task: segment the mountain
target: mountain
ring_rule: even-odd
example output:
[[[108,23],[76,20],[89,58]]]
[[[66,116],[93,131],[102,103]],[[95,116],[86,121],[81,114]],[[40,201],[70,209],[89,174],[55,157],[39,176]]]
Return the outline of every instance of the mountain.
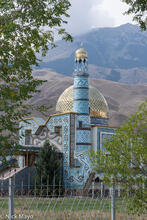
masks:
[[[50,70],[67,76],[71,76],[73,71],[73,66],[74,56],[75,50],[81,47],[81,42],[88,53],[89,69],[90,77],[95,78],[104,79],[127,84],[143,84],[147,83],[147,32],[141,32],[136,25],[129,24],[125,24],[118,27],[110,28],[100,28],[94,29],[82,35],[76,36],[75,35],[73,43],[66,42],[60,41],[57,42],[58,47],[52,50],[50,50],[40,64],[40,69],[45,68]]]
[[[126,118],[128,116],[132,113],[135,113],[139,105],[146,99],[147,95],[147,85],[130,85],[122,84],[118,82],[114,82],[102,79],[94,79],[90,78],[90,84],[94,86],[99,89],[99,91],[103,94],[106,99],[108,103],[109,109],[109,124],[112,126],[120,126]],[[47,113],[47,115],[53,114],[57,111],[55,109],[57,100],[63,91],[68,87],[73,84],[73,77],[60,74],[50,71],[47,69],[43,69],[34,71],[34,76],[39,79],[48,80],[40,88],[41,92],[35,95],[30,101],[31,104],[38,105],[45,104],[43,105],[49,106]],[[33,112],[32,115],[35,116],[42,116],[37,112]]]
[[[73,43],[58,41],[57,43],[58,47],[49,51],[40,64],[39,68],[34,70],[33,74],[37,78],[48,81],[40,87],[41,93],[37,94],[31,99],[30,104],[39,105],[43,104],[49,107],[46,115],[54,114],[57,100],[63,91],[68,87],[73,84],[73,79],[72,75],[74,66],[74,55],[76,50],[81,46],[81,41],[88,54],[90,80],[90,84],[98,88],[107,100],[109,108],[109,124],[112,126],[120,126],[129,115],[136,112],[139,105],[146,99],[147,95],[147,32],[141,32],[137,26],[128,24],[113,28],[103,28],[95,29],[82,35],[75,37]],[[33,112],[32,115],[43,117],[37,112]]]

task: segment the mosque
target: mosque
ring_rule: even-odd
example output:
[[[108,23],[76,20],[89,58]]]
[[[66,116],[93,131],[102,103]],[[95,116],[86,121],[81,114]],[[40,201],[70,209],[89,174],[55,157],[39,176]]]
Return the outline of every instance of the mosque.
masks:
[[[21,134],[20,144],[23,148],[18,157],[18,163],[19,167],[18,170],[24,169],[26,167],[34,165],[38,153],[43,144],[47,140],[49,140],[50,144],[59,152],[63,154],[63,176],[65,188],[83,189],[94,177],[99,176],[99,174],[94,174],[91,168],[88,153],[91,148],[96,152],[103,149],[103,145],[105,138],[111,138],[114,132],[114,128],[108,126],[109,112],[107,101],[97,88],[90,85],[89,86],[88,59],[87,53],[82,47],[75,52],[74,71],[73,75],[74,79],[74,84],[65,90],[58,99],[56,106],[56,114],[50,115],[46,121],[40,118],[28,118],[20,122],[20,136]]]

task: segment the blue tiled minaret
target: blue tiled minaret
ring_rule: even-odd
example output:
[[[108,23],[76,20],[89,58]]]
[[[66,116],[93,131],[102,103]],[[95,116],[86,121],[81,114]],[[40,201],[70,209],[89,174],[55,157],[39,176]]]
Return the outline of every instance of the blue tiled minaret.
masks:
[[[89,88],[88,75],[89,77],[88,70],[88,59],[87,52],[83,49],[81,48],[76,51],[75,55],[75,59],[74,78],[74,100],[73,111],[77,113],[76,132],[76,150],[83,151],[87,151],[91,146],[91,138],[90,119],[90,114],[89,95]]]

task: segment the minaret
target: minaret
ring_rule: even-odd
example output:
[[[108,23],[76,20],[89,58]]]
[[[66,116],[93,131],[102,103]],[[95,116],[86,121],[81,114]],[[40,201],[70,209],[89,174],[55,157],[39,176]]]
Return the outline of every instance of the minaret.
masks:
[[[89,88],[88,75],[89,77],[88,70],[88,57],[87,52],[83,49],[81,48],[76,51],[75,55],[75,59],[74,78],[74,100],[73,111],[77,113],[76,133],[76,150],[79,151],[87,151],[91,146],[91,138],[90,119],[90,114],[89,95]]]

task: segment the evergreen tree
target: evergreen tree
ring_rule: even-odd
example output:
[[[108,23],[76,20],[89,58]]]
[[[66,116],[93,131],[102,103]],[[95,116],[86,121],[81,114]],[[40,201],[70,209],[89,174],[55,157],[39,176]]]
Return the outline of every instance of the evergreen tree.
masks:
[[[36,166],[36,183],[39,187],[40,188],[45,188],[44,185],[45,187],[48,183],[50,186],[51,190],[56,189],[63,185],[62,170],[62,159],[61,154],[57,153],[53,147],[51,146],[50,145],[48,141],[46,141],[44,145],[39,154],[39,157]]]

